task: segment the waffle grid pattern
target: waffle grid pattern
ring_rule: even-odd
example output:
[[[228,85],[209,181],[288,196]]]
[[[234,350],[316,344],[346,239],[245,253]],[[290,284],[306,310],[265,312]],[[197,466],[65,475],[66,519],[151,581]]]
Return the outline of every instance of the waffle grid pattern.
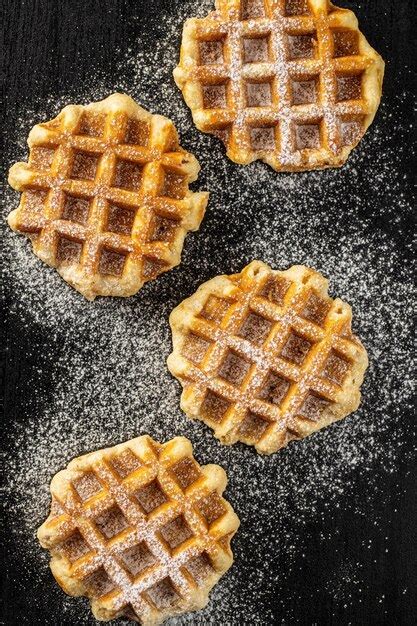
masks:
[[[47,263],[57,268],[64,278],[89,299],[97,295],[132,295],[146,282],[179,263],[184,238],[187,231],[199,229],[209,194],[189,192],[188,184],[197,178],[199,166],[195,158],[179,147],[177,134],[171,121],[158,115],[152,115],[138,106],[127,96],[115,94],[103,101],[86,106],[68,106],[55,120],[35,127],[29,135],[30,156],[28,164],[18,163],[10,170],[10,185],[23,192],[20,207],[10,214],[9,223],[13,229],[28,235],[32,240],[35,253]]]
[[[260,452],[271,453],[284,446],[292,439],[301,438],[357,409],[360,397],[359,390],[367,364],[366,351],[351,331],[351,308],[339,299],[331,300],[327,294],[327,281],[317,273],[302,266],[296,266],[285,272],[273,272],[263,263],[254,261],[238,275],[213,279],[201,287],[196,293],[174,310],[171,316],[174,349],[168,360],[169,369],[183,384],[182,407],[190,417],[196,417],[208,423],[223,442],[232,443],[238,440],[255,445]]]
[[[228,156],[236,162],[245,164],[260,158],[278,170],[293,170],[342,164],[372,121],[379,103],[383,71],[383,61],[369,45],[357,28],[357,20],[351,11],[338,9],[325,0],[216,0],[216,10],[205,18],[188,20],[184,28],[180,63],[174,72],[175,79],[193,113],[195,123],[200,130],[216,134],[226,143]]]
[[[203,607],[208,602],[208,592],[233,562],[229,541],[240,523],[230,506],[221,496],[226,484],[226,478],[222,468],[213,465],[201,467],[193,460],[191,443],[184,438],[176,438],[164,445],[157,444],[148,437],[140,437],[127,443],[77,459],[53,479],[51,486],[53,504],[50,516],[38,532],[39,541],[52,553],[51,568],[60,585],[71,595],[87,595],[91,598],[94,615],[99,619],[111,619],[124,615],[145,624],[159,623],[168,616]]]

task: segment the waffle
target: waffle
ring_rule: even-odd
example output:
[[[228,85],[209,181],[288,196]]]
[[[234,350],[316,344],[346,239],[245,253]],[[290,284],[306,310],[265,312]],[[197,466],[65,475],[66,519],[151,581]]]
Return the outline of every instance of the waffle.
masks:
[[[51,483],[52,504],[50,515],[38,531],[39,542],[51,552],[51,570],[59,585],[71,596],[89,596],[93,613],[98,620],[109,620],[123,616],[146,625],[158,624],[170,616],[202,608],[207,604],[209,591],[234,561],[229,544],[240,523],[230,504],[221,497],[227,482],[225,472],[217,465],[200,466],[194,459],[191,443],[185,438],[178,437],[162,445],[146,435],[122,444],[77,458],[54,477]]]
[[[10,213],[8,221],[12,229],[24,234],[32,240],[33,250],[44,262],[56,268],[62,277],[89,300],[97,295],[128,296],[137,292],[145,282],[179,264],[184,238],[188,230],[197,230],[203,217],[209,194],[190,192],[188,185],[197,178],[199,167],[197,160],[179,146],[177,133],[171,121],[159,115],[153,115],[138,106],[129,96],[115,93],[105,100],[85,106],[66,106],[54,120],[35,126],[29,134],[28,143],[30,150],[29,163],[16,163],[10,170],[9,183],[18,191],[23,191],[19,207]]]
[[[259,452],[269,454],[285,446],[291,439],[300,439],[356,410],[360,400],[360,387],[368,363],[366,351],[351,329],[351,307],[339,299],[332,300],[327,293],[328,281],[314,271],[303,266],[295,266],[286,271],[274,271],[262,262],[253,261],[240,274],[216,277],[201,286],[194,295],[182,302],[172,313],[170,319],[173,336],[173,351],[168,360],[168,368],[180,381],[183,387],[181,407],[189,417],[200,419],[213,428],[216,436],[224,443],[229,444],[239,441],[254,445]]]
[[[380,102],[384,63],[359,31],[357,19],[351,11],[337,8],[327,0],[216,0],[216,9],[203,19],[190,19],[185,23],[179,65],[174,71],[174,78],[192,112],[197,129],[216,135],[225,143],[228,157],[237,163],[247,164],[259,158],[277,170],[286,171],[308,170],[342,165],[372,122]]]

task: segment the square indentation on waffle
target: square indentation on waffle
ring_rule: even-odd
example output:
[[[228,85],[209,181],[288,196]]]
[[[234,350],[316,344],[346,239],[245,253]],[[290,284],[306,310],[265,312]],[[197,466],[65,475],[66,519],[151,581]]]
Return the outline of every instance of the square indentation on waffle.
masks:
[[[285,297],[291,284],[289,280],[279,276],[275,276],[271,275],[267,279],[261,289],[259,295],[273,303],[282,306],[284,302]]]
[[[209,421],[219,423],[224,419],[228,410],[231,406],[230,401],[216,393],[208,390],[200,407],[200,411],[203,418]]]
[[[270,421],[259,415],[249,410],[239,426],[239,435],[244,441],[247,440],[251,442],[258,442],[263,437],[271,423]]]
[[[23,212],[29,216],[28,222],[24,227],[24,232],[38,232],[41,228],[39,223],[45,210],[45,206],[48,196],[48,191],[43,189],[34,189],[25,191],[22,196],[22,206]]]
[[[118,159],[115,172],[113,186],[119,188],[129,191],[138,192],[141,186],[143,171],[143,165],[137,162],[122,159]]]
[[[54,147],[46,146],[41,146],[32,148],[29,159],[29,163],[33,169],[42,172],[47,172],[51,168],[56,150]]]
[[[265,8],[265,4],[264,0],[241,0],[240,5],[240,20],[247,20],[265,17],[266,15]]]
[[[206,301],[200,313],[200,316],[210,321],[220,323],[224,318],[226,314],[232,303],[228,300],[212,295],[210,295]]]
[[[61,219],[66,220],[84,225],[87,223],[92,203],[92,198],[73,195],[65,192]]]
[[[250,368],[251,363],[234,351],[229,349],[226,354],[225,358],[224,358],[218,371],[218,376],[222,378],[233,386],[241,387]]]
[[[313,345],[313,342],[293,331],[291,331],[285,342],[280,354],[281,357],[289,361],[298,365],[301,365],[304,361]]]
[[[225,109],[227,105],[228,87],[227,82],[223,82],[223,83],[203,85],[202,89],[203,101],[203,107],[206,109]]]
[[[207,40],[203,40],[199,41],[199,59],[200,65],[216,65],[223,64],[224,60],[224,37],[219,39]]]
[[[127,447],[123,452],[118,455],[113,457],[110,462],[113,468],[122,479],[123,479],[130,475],[134,472],[138,470],[142,465],[142,464],[138,457]]]
[[[279,406],[283,403],[287,395],[291,385],[290,381],[284,377],[272,371],[269,371],[265,378],[260,391],[257,397],[267,402]]]
[[[58,241],[56,249],[56,261],[58,265],[64,264],[65,265],[70,265],[79,263],[81,258],[83,246],[83,242],[78,240],[58,235],[57,234]]]
[[[299,411],[299,415],[303,418],[312,421],[319,421],[322,416],[324,411],[330,406],[331,406],[332,402],[325,398],[310,392],[307,396]]]
[[[356,144],[364,132],[363,117],[356,117],[358,118],[342,119],[340,121],[340,140],[342,145],[347,146]]]
[[[310,12],[308,4],[308,0],[285,0],[284,10],[286,16],[301,16],[310,15]]]
[[[69,560],[72,563],[89,553],[92,550],[84,539],[79,530],[77,529],[60,545],[60,549],[65,555]]]
[[[348,29],[346,30],[332,30],[333,40],[333,55],[335,58],[344,57],[359,55],[359,41],[358,32],[353,30]]]
[[[243,64],[262,63],[266,63],[271,61],[270,42],[270,34],[253,37],[244,37],[242,41]]]
[[[272,92],[273,88],[272,79],[267,81],[246,82],[246,106],[250,108],[251,107],[269,107],[272,103]]]
[[[362,96],[362,73],[356,73],[354,74],[338,74],[336,78],[337,83],[336,98],[337,102],[340,102],[352,100],[359,100]]]
[[[107,248],[102,248],[99,261],[98,270],[101,275],[117,276],[115,277],[122,276],[128,254],[129,253],[122,251],[115,251],[111,249]]]
[[[275,134],[277,126],[260,126],[250,128],[250,141],[252,149],[256,151],[268,150],[270,151],[275,149],[276,145],[276,136]]]
[[[214,569],[210,558],[206,552],[204,552],[199,555],[190,559],[185,565],[185,568],[191,576],[195,583],[200,584],[204,582],[208,578],[215,573],[215,569]]]
[[[164,178],[161,193],[161,195],[170,198],[180,200],[184,198],[187,193],[188,186],[186,177],[182,174],[178,172],[173,169],[164,168],[163,174]]]
[[[226,509],[219,495],[214,491],[209,495],[201,499],[197,503],[197,508],[199,512],[203,518],[208,527],[218,520],[226,513]]]
[[[158,480],[154,479],[149,483],[136,490],[133,495],[139,503],[145,514],[150,514],[164,504],[169,501],[169,499]]]
[[[260,346],[265,342],[273,326],[273,322],[258,314],[252,311],[246,316],[238,332],[238,335],[253,344]]]
[[[150,128],[149,123],[143,120],[133,119],[135,118],[131,118],[127,119],[124,141],[127,144],[137,145],[147,147],[150,139]]]
[[[120,204],[109,202],[108,209],[106,231],[124,235],[131,235],[132,230],[136,214],[136,210],[129,206],[125,206]]]
[[[174,550],[193,537],[193,533],[184,516],[180,515],[162,526],[159,532],[161,536],[170,549]]]
[[[342,386],[346,376],[351,368],[351,363],[341,354],[335,350],[333,348],[327,358],[322,374],[322,377],[340,386]]]
[[[103,512],[94,519],[95,526],[98,529],[105,539],[110,540],[117,536],[129,527],[129,523],[120,508],[116,504]]]
[[[305,75],[301,76],[293,77],[291,84],[291,101],[293,106],[317,104],[319,95],[319,75],[311,75],[309,76]]]
[[[304,318],[308,320],[321,327],[323,326],[331,307],[331,301],[323,298],[316,293],[317,292],[312,291],[309,295],[303,308],[300,314]]]
[[[136,577],[141,574],[146,570],[156,564],[158,560],[152,552],[145,541],[141,541],[141,542],[122,551],[119,556],[123,566],[132,577]]]
[[[115,584],[104,568],[105,567],[100,567],[92,573],[86,577],[82,581],[88,592],[93,598],[100,598],[114,590],[117,586]]]
[[[317,33],[315,31],[305,34],[287,34],[287,50],[288,60],[293,61],[308,59],[315,59],[317,48]]]
[[[77,494],[82,501],[85,501],[99,493],[103,488],[101,483],[93,471],[84,473],[80,478],[78,478],[72,481],[72,485],[74,488]]]
[[[76,133],[79,135],[99,138],[103,136],[105,128],[106,117],[105,114],[89,112],[84,112],[80,117],[77,128]]]
[[[153,242],[157,241],[171,243],[175,237],[181,224],[180,220],[153,213],[149,226],[149,234],[148,241]]]
[[[84,151],[74,151],[70,173],[70,178],[80,180],[86,180],[93,181],[96,177],[98,167],[101,155]]]
[[[312,122],[308,123],[296,124],[295,129],[295,150],[318,149],[321,147],[321,137],[320,122]]]
[[[189,458],[183,458],[175,464],[171,466],[170,471],[174,478],[176,482],[182,490],[185,490],[192,485],[201,478],[201,473],[197,464],[193,459]]]
[[[205,339],[194,333],[190,332],[185,338],[181,350],[181,354],[188,359],[193,363],[197,365],[202,361],[207,351],[210,346],[210,342]]]
[[[168,576],[166,578],[147,589],[146,594],[153,606],[160,611],[173,607],[180,601],[181,597],[177,591],[172,581]]]

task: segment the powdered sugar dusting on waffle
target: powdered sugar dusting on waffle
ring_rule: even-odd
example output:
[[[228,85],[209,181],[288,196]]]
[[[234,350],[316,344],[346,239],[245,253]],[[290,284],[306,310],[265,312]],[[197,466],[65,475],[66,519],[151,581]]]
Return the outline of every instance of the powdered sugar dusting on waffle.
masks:
[[[239,275],[214,278],[176,308],[170,316],[174,348],[168,360],[168,368],[183,384],[182,406],[189,417],[198,417],[212,427],[221,441],[233,443],[239,440],[256,446],[259,452],[272,453],[285,446],[291,439],[304,437],[357,409],[360,397],[359,390],[367,364],[367,356],[360,343],[351,333],[351,311],[343,302],[328,299],[326,281],[319,275],[303,267],[294,267],[283,273],[273,273],[263,262],[253,261]],[[274,397],[276,380],[282,392],[284,383],[287,388],[278,402]],[[341,377],[335,369],[334,362],[344,365]],[[213,396],[221,407],[217,412],[213,407]],[[200,351],[193,350],[197,341]]]
[[[170,121],[148,114],[126,95],[114,94],[104,100],[86,107],[66,106],[58,117],[45,124],[35,126],[30,135],[29,163],[16,163],[10,171],[9,183],[22,193],[20,207],[11,213],[9,223],[14,230],[30,236],[35,254],[58,270],[65,279],[90,300],[99,295],[132,295],[147,281],[178,263],[187,225],[190,230],[199,227],[207,201],[207,194],[192,194],[187,184],[194,181],[198,173],[198,162],[178,145],[175,128]],[[44,158],[39,159],[47,151],[49,162],[45,167]],[[98,114],[102,120],[99,129],[95,122]]]
[[[52,481],[51,488],[54,500],[60,503],[60,515],[52,514],[39,529],[39,541],[52,552],[51,568],[59,581],[69,581],[88,589],[93,584],[94,609],[99,618],[101,608],[115,617],[122,610],[126,615],[126,604],[145,623],[152,623],[171,614],[205,604],[209,590],[231,565],[230,540],[239,525],[238,520],[221,496],[223,489],[223,473],[216,468],[200,468],[190,455],[191,451],[188,440],[177,438],[161,446],[146,436],[125,443],[117,447],[99,452],[73,463]],[[184,572],[191,560],[207,558],[206,576],[189,578]],[[67,545],[83,543],[82,562],[62,557],[68,556]],[[141,560],[144,552],[152,568],[135,573],[129,566],[137,567],[134,556]],[[151,488],[157,488],[163,497],[160,501],[146,497]],[[125,461],[126,454],[137,461],[131,473]],[[112,598],[101,598],[103,585],[112,591]],[[168,588],[172,598],[163,600]],[[74,497],[73,488],[81,499]]]
[[[50,499],[48,487],[52,476],[76,456],[147,432],[161,442],[181,433],[191,438],[199,463],[217,463],[225,468],[230,478],[227,496],[243,522],[234,544],[235,565],[212,592],[209,606],[201,613],[171,621],[175,624],[200,624],[246,620],[254,624],[271,622],[270,596],[283,587],[288,598],[287,578],[301,562],[310,526],[326,511],[351,511],[358,520],[364,516],[364,500],[378,503],[383,477],[391,475],[412,456],[413,427],[404,420],[403,410],[412,408],[412,376],[410,372],[412,285],[402,250],[409,234],[403,218],[411,205],[402,168],[407,138],[412,129],[403,124],[401,113],[412,94],[387,97],[373,128],[342,170],[279,176],[260,163],[242,168],[228,162],[218,141],[197,131],[170,74],[178,54],[179,36],[185,18],[193,14],[206,15],[212,6],[211,0],[199,3],[183,0],[175,17],[162,18],[162,37],[136,41],[121,60],[117,78],[92,75],[86,83],[61,96],[57,93],[20,107],[17,126],[9,131],[8,163],[27,156],[25,142],[29,130],[38,121],[50,119],[68,103],[97,101],[116,90],[125,91],[153,112],[171,117],[179,130],[182,145],[198,157],[202,167],[199,187],[211,191],[211,201],[199,235],[186,243],[182,266],[131,298],[86,302],[31,253],[30,245],[4,227],[4,248],[9,261],[1,280],[10,297],[10,313],[25,340],[25,355],[34,364],[32,378],[17,384],[34,392],[22,402],[11,430],[5,434],[12,451],[5,459],[8,482],[5,498],[11,515],[16,552],[34,581],[32,603],[42,606],[45,586],[53,587],[46,561],[33,534],[47,513]],[[268,459],[240,445],[228,448],[219,444],[205,425],[188,420],[179,410],[179,385],[168,373],[164,362],[171,350],[168,316],[176,304],[193,293],[201,282],[221,273],[239,272],[252,258],[260,258],[279,270],[300,262],[312,266],[330,279],[330,294],[342,297],[354,307],[354,329],[362,338],[371,362],[363,389],[363,404],[356,414]],[[322,588],[344,599],[348,609],[361,598],[355,580],[367,589],[360,563],[353,563],[355,570],[323,572]],[[68,623],[94,624],[87,601],[68,598],[57,591],[54,600]],[[18,195],[7,189],[4,200],[3,216],[18,204]],[[274,581],[270,579],[270,559],[286,563]],[[294,603],[282,605],[282,617],[291,623]],[[339,530],[331,525],[320,541],[330,543]],[[398,238],[387,234],[384,223],[390,221],[398,226]],[[364,482],[361,498],[354,497],[357,481]],[[259,529],[270,538],[267,546],[259,541]],[[381,526],[376,507],[374,526]],[[379,198],[385,196],[383,213]]]
[[[257,158],[264,160],[277,170],[309,169],[342,164],[364,133],[373,117],[380,94],[376,93],[383,74],[383,64],[377,54],[363,44],[356,29],[357,25],[352,13],[339,11],[325,0],[298,6],[285,2],[269,4],[261,0],[255,4],[250,0],[233,3],[226,0],[216,2],[216,10],[203,19],[190,19],[184,29],[180,63],[174,72],[175,79],[193,113],[194,121],[200,130],[223,136],[229,157],[239,163],[248,163]],[[294,86],[305,79],[317,82],[313,96],[302,100],[302,89],[295,98]],[[216,60],[197,53],[208,42],[216,44],[220,50]],[[342,128],[347,119],[355,122],[357,133],[344,133]],[[205,98],[206,91],[219,93],[219,97]],[[350,47],[342,38],[352,38]],[[197,95],[201,90],[203,97]]]

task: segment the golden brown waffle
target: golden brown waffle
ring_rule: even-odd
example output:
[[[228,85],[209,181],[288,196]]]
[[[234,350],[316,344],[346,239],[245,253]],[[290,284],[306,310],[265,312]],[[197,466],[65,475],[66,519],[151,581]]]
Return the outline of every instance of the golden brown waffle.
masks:
[[[197,179],[199,168],[198,160],[179,146],[177,133],[171,121],[164,117],[148,113],[126,95],[114,94],[105,100],[85,106],[67,106],[54,120],[35,126],[29,134],[29,163],[17,163],[10,170],[9,183],[17,190],[23,192],[19,207],[10,214],[8,220],[11,228],[31,238],[34,252],[46,263],[56,268],[64,279],[90,300],[99,295],[128,296],[136,293],[145,282],[179,264],[184,238],[188,230],[197,230],[203,217],[209,194],[190,192],[188,185]]]
[[[74,596],[86,595],[91,599],[93,613],[98,620],[108,620],[122,616],[147,624],[157,624],[170,616],[204,607],[212,587],[234,562],[229,544],[240,523],[231,506],[222,496],[227,481],[225,473],[218,465],[201,466],[194,460],[191,443],[185,437],[178,437],[162,445],[145,435],[122,444],[77,458],[54,477],[51,483],[52,504],[50,515],[38,532],[39,542],[53,555],[50,564],[53,575],[67,594]]]
[[[223,443],[230,444],[239,441],[255,445],[258,451],[269,454],[287,445],[290,440],[302,438],[357,409],[360,399],[360,388],[368,362],[365,348],[351,330],[351,307],[339,299],[332,300],[327,293],[328,281],[319,274],[304,266],[295,266],[286,271],[274,271],[262,262],[253,261],[240,274],[216,277],[201,286],[194,295],[182,302],[172,313],[170,319],[173,336],[173,351],[168,360],[168,367],[184,386],[180,405],[189,417],[201,419],[214,429],[215,434]]]
[[[357,19],[351,11],[335,7],[327,0],[215,0],[216,9],[203,19],[190,19],[185,23],[179,64],[174,73],[175,80],[192,112],[197,129],[219,136],[225,144],[229,158],[244,165],[260,158],[277,170],[288,171],[305,170],[342,165],[373,120],[380,101],[384,68],[384,63],[359,31]]]

